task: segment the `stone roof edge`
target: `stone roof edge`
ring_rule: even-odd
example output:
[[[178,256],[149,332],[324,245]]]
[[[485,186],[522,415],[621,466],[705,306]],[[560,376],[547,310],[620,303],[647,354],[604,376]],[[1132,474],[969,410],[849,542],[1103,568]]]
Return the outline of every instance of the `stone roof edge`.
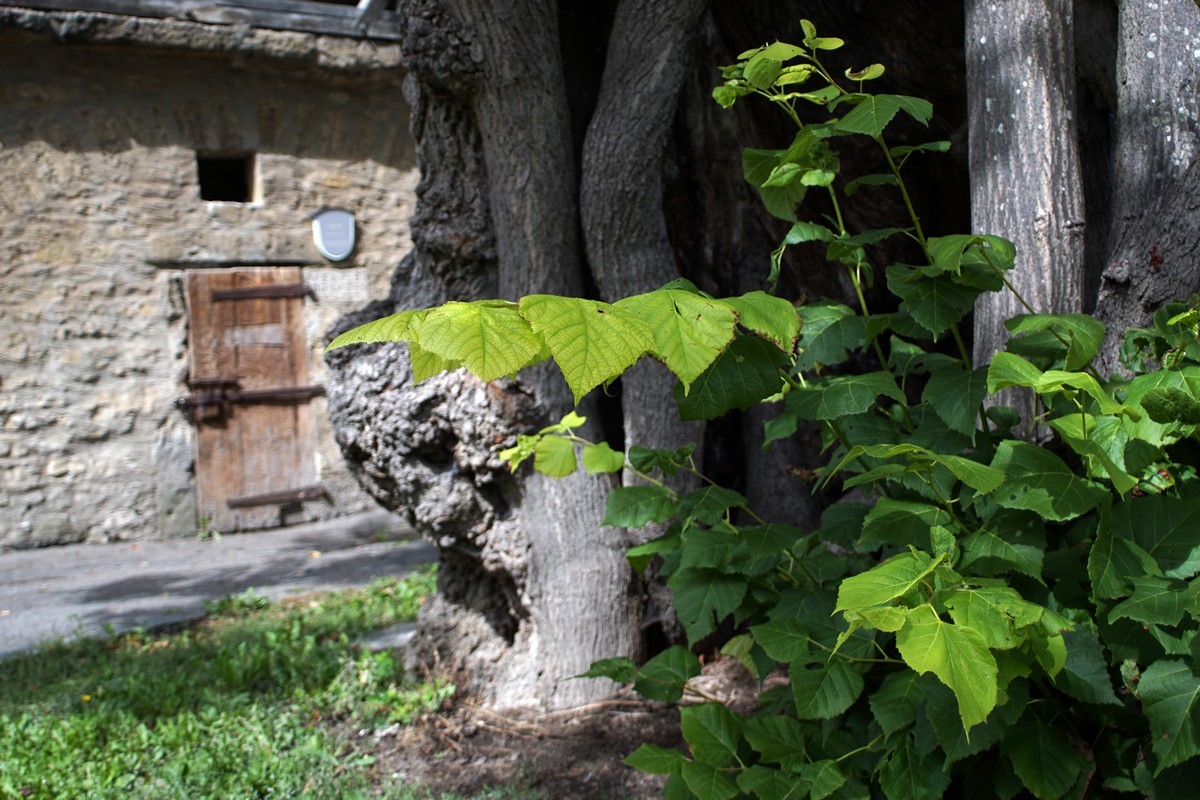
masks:
[[[49,36],[58,42],[97,45],[129,45],[169,51],[180,50],[217,55],[241,55],[311,66],[321,71],[367,75],[390,82],[399,80],[402,75],[400,45],[334,35],[265,29],[244,24],[210,24],[185,20],[127,16],[90,11],[47,11],[0,4],[0,36],[8,28]]]

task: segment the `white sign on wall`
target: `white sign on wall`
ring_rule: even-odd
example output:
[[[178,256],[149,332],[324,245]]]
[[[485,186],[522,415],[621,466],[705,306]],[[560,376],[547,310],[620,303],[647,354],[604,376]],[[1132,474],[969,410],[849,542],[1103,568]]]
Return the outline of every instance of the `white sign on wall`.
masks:
[[[355,218],[353,214],[343,209],[325,208],[313,215],[312,224],[314,241],[319,252],[327,259],[337,262],[345,260],[353,253],[356,241]]]

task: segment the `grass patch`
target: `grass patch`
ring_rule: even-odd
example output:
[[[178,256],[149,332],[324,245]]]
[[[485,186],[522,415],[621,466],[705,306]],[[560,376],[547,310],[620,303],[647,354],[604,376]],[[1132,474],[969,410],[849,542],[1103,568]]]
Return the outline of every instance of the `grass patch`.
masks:
[[[307,596],[274,604],[247,592],[210,605],[210,616],[190,629],[171,634],[132,633],[101,640],[49,645],[38,652],[14,657],[0,664],[0,797],[62,798],[362,798],[371,782],[369,760],[327,732],[323,722],[353,716],[371,724],[409,721],[421,713],[436,709],[454,687],[408,681],[391,653],[366,653],[351,642],[366,632],[413,619],[423,597],[435,588],[432,568],[403,580],[385,579],[363,589]]]

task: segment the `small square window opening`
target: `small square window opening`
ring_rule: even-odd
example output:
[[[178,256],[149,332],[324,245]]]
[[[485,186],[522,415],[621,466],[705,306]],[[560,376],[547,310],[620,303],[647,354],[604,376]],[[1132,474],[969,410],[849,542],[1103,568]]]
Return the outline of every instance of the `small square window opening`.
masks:
[[[196,158],[201,200],[247,203],[253,201],[254,191],[255,158],[253,153],[237,154],[209,154],[198,152]]]

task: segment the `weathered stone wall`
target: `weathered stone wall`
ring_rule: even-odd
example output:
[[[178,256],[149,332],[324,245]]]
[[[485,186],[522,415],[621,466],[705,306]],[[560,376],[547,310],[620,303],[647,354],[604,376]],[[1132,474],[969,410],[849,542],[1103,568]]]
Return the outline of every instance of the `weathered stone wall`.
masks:
[[[145,38],[148,23],[76,14],[68,41],[50,14],[0,12],[0,215],[0,548],[192,534],[197,528],[192,480],[193,428],[175,402],[188,394],[183,277],[190,268],[282,264],[300,265],[317,298],[305,300],[310,383],[324,382],[323,332],[341,315],[387,293],[390,274],[410,245],[407,225],[417,180],[395,48],[355,42],[343,47],[300,34],[254,32],[259,46],[196,48],[183,34],[208,42],[237,33],[179,21],[152,23],[178,33],[175,50],[122,45],[121,24]],[[305,503],[305,513],[325,518],[374,507],[347,471],[328,428],[325,401],[315,400],[317,477],[329,492],[330,502]],[[195,151],[252,151],[257,154],[258,188],[253,203],[210,202],[199,199]],[[321,258],[311,240],[309,215],[325,205],[345,207],[357,215],[359,247],[352,259],[335,266]],[[340,52],[334,68],[321,62]]]

